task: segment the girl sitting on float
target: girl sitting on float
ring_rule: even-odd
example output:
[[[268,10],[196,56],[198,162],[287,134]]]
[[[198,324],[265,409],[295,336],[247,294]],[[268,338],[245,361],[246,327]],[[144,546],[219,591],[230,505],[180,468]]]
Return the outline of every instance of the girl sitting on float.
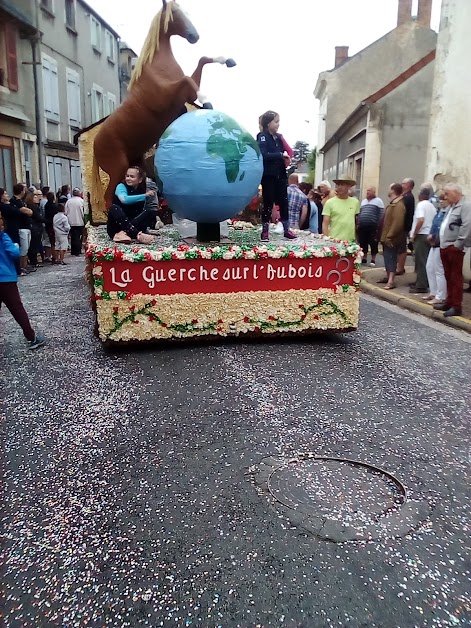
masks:
[[[113,200],[113,204],[108,211],[107,231],[109,236],[114,242],[128,244],[135,238],[139,243],[147,245],[154,243],[154,237],[144,232],[153,217],[155,222],[155,211],[145,208],[146,197],[155,196],[155,191],[151,190],[146,191],[146,175],[143,169],[137,166],[130,166],[127,171],[124,182],[117,185]]]

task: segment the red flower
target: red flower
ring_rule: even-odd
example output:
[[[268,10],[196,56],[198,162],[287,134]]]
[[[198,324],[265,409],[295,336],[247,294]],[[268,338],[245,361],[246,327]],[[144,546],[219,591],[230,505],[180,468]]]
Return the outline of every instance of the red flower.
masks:
[[[161,327],[167,327],[167,324],[165,323],[160,324],[163,326]]]
[[[153,315],[149,315],[149,321],[154,322],[156,319],[157,318]]]
[[[290,250],[288,253],[288,258],[294,258],[295,256],[295,255],[294,251]]]
[[[117,260],[122,260],[124,255],[122,251],[120,250],[116,250],[114,254],[114,259]]]
[[[151,305],[154,306],[158,303],[157,302],[155,299],[151,301]]]
[[[317,303],[319,304],[317,305],[321,305],[323,304],[323,300],[322,298],[318,298]]]
[[[135,320],[134,321],[135,324],[139,324],[139,322],[137,319]]]
[[[270,321],[274,321],[275,319],[275,317],[271,315],[268,317],[269,322]]]
[[[144,254],[145,259],[148,261],[152,261],[152,253],[151,253],[147,251]]]
[[[243,320],[244,320],[244,323],[248,323],[250,319],[248,318],[250,317],[245,316]]]
[[[178,259],[176,252],[172,252],[171,256],[174,260]]]
[[[134,305],[130,307],[130,310],[133,311],[135,310],[135,306]]]
[[[221,319],[218,320],[218,325],[221,325],[223,322],[223,320]]]
[[[127,301],[128,300],[131,300],[133,295],[131,292],[128,292],[125,297]]]
[[[306,318],[306,314],[302,314],[301,316],[301,320],[302,318],[303,320]]]
[[[268,258],[268,252],[266,251],[258,251],[257,250],[258,256],[260,259],[264,259]]]
[[[254,329],[255,332],[259,332],[260,331],[260,327],[256,326]]]
[[[118,307],[114,307],[113,310],[114,313],[118,313],[119,309]]]
[[[217,332],[222,332],[222,328],[221,327],[217,327]]]
[[[319,316],[317,315],[315,315],[314,318],[314,320],[319,320]]]
[[[197,319],[193,319],[192,322],[192,324],[197,324],[198,322],[198,320]]]
[[[300,304],[299,307],[300,309],[304,309],[304,304]]]

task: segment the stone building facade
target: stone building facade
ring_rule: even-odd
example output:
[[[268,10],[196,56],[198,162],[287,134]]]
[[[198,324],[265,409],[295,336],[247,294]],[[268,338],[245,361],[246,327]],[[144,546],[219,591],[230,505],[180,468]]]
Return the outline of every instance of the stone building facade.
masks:
[[[344,46],[336,47],[335,65],[333,69],[319,74],[314,93],[320,104],[318,136],[318,148],[325,146],[339,128],[363,101],[397,79],[419,61],[435,50],[438,35],[430,27],[432,0],[419,0],[417,17],[412,17],[412,0],[398,0],[398,16],[397,27],[352,57],[348,57],[348,48]],[[326,168],[324,164],[324,154],[319,152],[316,170],[316,184],[328,176],[331,166]],[[344,95],[348,89],[348,98]]]
[[[121,103],[120,84],[119,35],[83,0],[0,0],[0,185],[10,191],[14,183],[20,181],[50,186],[55,191],[64,184],[81,187],[82,180],[77,147],[73,144],[73,138],[79,129],[98,121],[113,111]]]

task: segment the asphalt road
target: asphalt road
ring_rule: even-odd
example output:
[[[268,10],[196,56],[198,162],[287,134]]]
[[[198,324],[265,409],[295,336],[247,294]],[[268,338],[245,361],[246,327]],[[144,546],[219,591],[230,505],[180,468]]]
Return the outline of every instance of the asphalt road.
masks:
[[[25,350],[21,333],[7,312],[0,313],[4,358],[2,366],[4,498],[3,519],[3,624],[12,627],[72,626],[375,627],[465,626],[471,623],[469,544],[469,504],[471,337],[367,297],[362,297],[360,330],[354,334],[297,341],[137,349],[115,354],[106,353],[94,337],[81,259],[65,267],[43,269],[21,280],[21,290],[34,324],[47,333],[49,344],[35,352]],[[309,452],[364,461],[392,472],[407,487],[409,499],[428,504],[430,513],[407,534],[368,542],[336,543],[314,536],[292,512],[276,503],[253,479],[266,457],[291,457]],[[381,495],[373,481],[357,487],[366,511]],[[335,487],[327,482],[316,498],[335,510]]]

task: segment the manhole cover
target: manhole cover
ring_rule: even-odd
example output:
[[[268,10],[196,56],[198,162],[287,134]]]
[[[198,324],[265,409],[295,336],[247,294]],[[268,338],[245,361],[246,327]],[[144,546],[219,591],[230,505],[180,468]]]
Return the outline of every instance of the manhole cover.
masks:
[[[325,459],[308,459],[297,461],[274,470],[268,481],[268,488],[273,497],[286,506],[304,514],[325,517],[354,525],[366,525],[378,519],[404,503],[406,495],[403,486],[390,475],[378,469],[355,462]]]
[[[294,524],[322,538],[338,542],[359,541],[402,536],[412,531],[429,515],[431,508],[427,500],[410,500],[403,482],[387,471],[364,462],[340,458],[318,456],[308,452],[291,459],[266,458],[256,467],[252,468],[252,477],[256,485],[270,496],[274,502]]]

